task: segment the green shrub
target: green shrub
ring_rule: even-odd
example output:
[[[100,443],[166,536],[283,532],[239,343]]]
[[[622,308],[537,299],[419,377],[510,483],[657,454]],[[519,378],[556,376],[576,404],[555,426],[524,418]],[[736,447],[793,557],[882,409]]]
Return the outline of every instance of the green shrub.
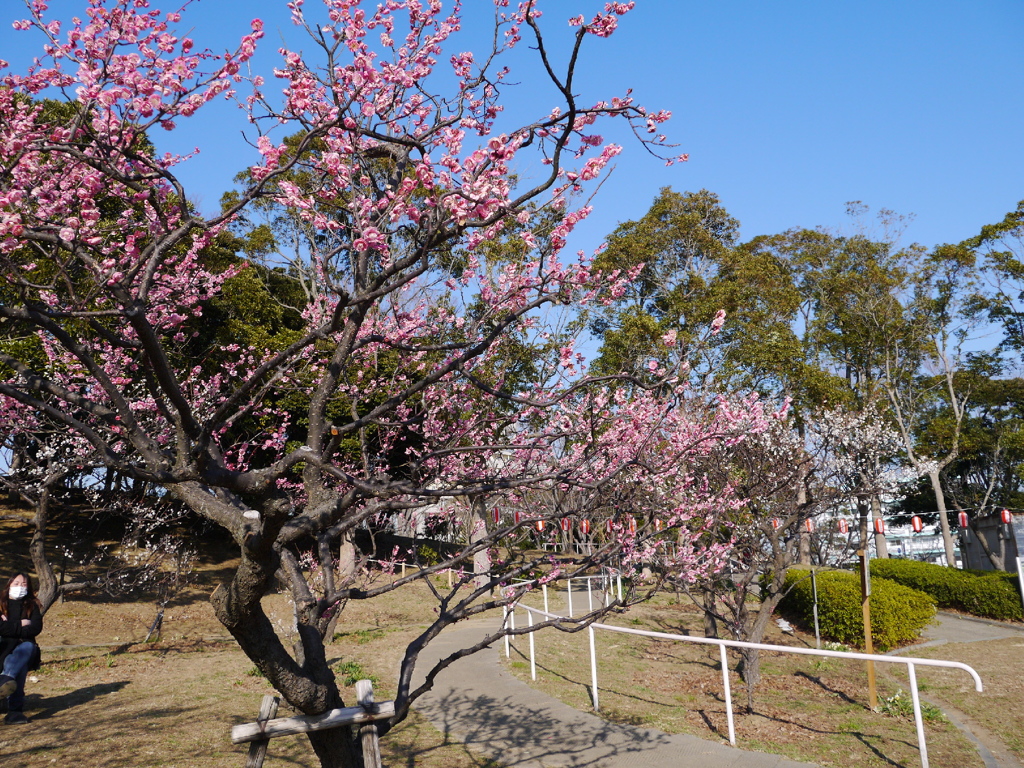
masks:
[[[436,547],[426,544],[421,544],[417,549],[417,557],[420,564],[427,567],[434,566],[441,562],[441,556]]]
[[[912,642],[918,638],[922,629],[931,622],[935,614],[935,601],[927,594],[882,578],[873,577],[870,601],[873,643],[876,649],[882,651]],[[861,646],[863,642],[863,622],[860,577],[848,571],[818,570],[817,577],[819,627],[823,636],[845,644]],[[792,587],[780,606],[805,627],[813,627],[813,592],[809,570],[791,567],[786,577],[787,587]]]
[[[354,686],[357,681],[361,679],[367,679],[374,683],[380,682],[377,677],[366,672],[357,661],[349,660],[336,662],[332,667],[340,684],[345,687],[349,687]]]
[[[918,561],[898,559],[873,560],[871,565],[872,575],[877,575],[931,595],[941,608],[948,608],[983,617],[1002,620],[1021,620],[1024,616],[1016,575],[992,571],[966,571]]]
[[[899,719],[912,720],[914,716],[912,696],[899,689],[894,695],[880,700],[876,710],[882,714]],[[935,723],[948,721],[946,717],[940,708],[926,701],[920,701],[920,708],[922,719],[926,722]]]

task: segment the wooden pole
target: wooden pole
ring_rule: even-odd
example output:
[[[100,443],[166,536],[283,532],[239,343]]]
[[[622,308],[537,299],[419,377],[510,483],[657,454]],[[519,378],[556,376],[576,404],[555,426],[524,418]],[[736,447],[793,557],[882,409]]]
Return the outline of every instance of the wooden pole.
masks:
[[[359,733],[363,756],[363,768],[382,768],[381,757],[379,746],[378,732],[375,723],[371,721],[359,727]],[[374,708],[374,698],[371,680],[358,680],[355,687],[358,703],[368,712],[372,712]]]
[[[331,710],[320,715],[300,716],[270,719],[265,723],[250,723],[233,726],[231,730],[232,743],[241,743],[282,736],[330,729],[345,725],[358,725],[378,719],[386,719],[392,717],[395,712],[394,701],[385,701],[373,704],[369,710],[360,706],[348,707]]]
[[[251,742],[245,765],[245,768],[262,768],[266,755],[269,743],[269,737]],[[276,715],[279,704],[279,698],[269,694],[264,696],[256,723],[262,726]]]
[[[869,555],[866,547],[856,553],[860,556],[862,597],[862,608],[864,628],[865,648],[865,653],[873,654],[873,648],[869,602],[871,593]],[[866,662],[867,670],[869,707],[874,710],[877,706],[877,697],[874,662],[870,660]]]

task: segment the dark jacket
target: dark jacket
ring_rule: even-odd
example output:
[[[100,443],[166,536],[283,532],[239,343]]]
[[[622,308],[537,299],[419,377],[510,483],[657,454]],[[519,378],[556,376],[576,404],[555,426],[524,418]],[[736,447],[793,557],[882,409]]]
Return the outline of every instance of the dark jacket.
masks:
[[[21,641],[34,639],[42,631],[42,616],[40,610],[33,610],[29,625],[21,626],[23,600],[10,600],[8,606],[8,613],[5,620],[0,619],[0,668],[8,655]]]

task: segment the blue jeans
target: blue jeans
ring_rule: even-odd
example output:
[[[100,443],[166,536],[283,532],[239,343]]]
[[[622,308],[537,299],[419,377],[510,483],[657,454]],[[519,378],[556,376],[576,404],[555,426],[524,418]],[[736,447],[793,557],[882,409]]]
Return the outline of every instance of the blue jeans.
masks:
[[[17,683],[17,690],[8,699],[8,710],[19,712],[23,710],[24,698],[24,690],[28,669],[34,650],[34,643],[30,641],[23,641],[13,649],[4,661],[2,674],[15,679]]]

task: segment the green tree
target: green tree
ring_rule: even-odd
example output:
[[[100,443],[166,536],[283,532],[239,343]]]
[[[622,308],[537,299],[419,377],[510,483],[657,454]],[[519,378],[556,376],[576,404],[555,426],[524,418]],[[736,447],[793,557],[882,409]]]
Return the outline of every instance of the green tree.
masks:
[[[639,376],[645,375],[647,360],[666,356],[666,333],[674,336],[673,344],[685,349],[704,334],[722,303],[716,289],[718,272],[738,237],[739,222],[727,213],[716,195],[706,190],[681,194],[664,187],[643,218],[621,224],[608,238],[608,245],[595,261],[595,267],[606,272],[614,270],[638,275],[618,300],[591,320],[591,329],[604,340],[593,371],[603,374],[626,372]]]
[[[975,309],[1002,328],[1003,336],[999,352],[1020,356],[1024,353],[1024,199],[1015,209],[1007,214],[1001,222],[984,226],[978,235],[965,241],[962,245],[982,257],[984,273],[988,280],[988,289],[976,296]]]

